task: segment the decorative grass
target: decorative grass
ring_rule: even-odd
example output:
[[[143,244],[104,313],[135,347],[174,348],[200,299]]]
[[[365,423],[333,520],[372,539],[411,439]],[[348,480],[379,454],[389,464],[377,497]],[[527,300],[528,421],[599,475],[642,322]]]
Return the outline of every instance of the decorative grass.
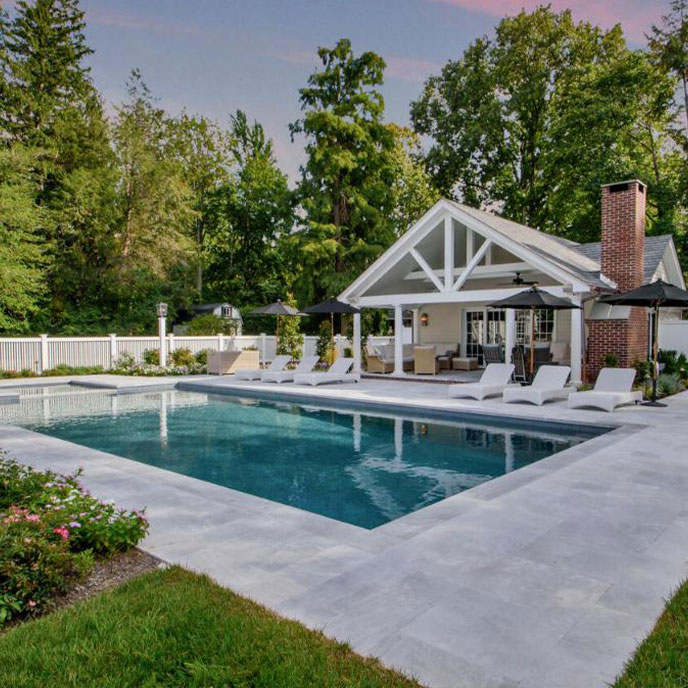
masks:
[[[382,666],[375,660],[358,657],[348,646],[330,640],[296,622],[280,618],[264,608],[213,583],[209,578],[174,567],[145,574],[114,590],[42,618],[21,625],[0,636],[0,685],[4,688],[36,688],[70,686],[81,688],[192,687],[235,688],[325,688],[344,687],[377,688],[418,688],[418,683]]]
[[[614,683],[614,688],[688,688],[688,581],[684,583],[668,603],[665,610],[651,633],[638,648],[619,679]]]

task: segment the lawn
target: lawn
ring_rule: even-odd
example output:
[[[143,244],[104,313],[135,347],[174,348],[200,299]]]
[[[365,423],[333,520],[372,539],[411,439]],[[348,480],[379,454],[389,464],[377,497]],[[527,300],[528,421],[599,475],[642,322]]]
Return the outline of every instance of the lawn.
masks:
[[[276,616],[264,608],[213,583],[209,578],[174,567],[142,575],[114,590],[42,618],[19,625],[0,637],[0,685],[4,688],[59,686],[114,688],[143,686],[237,688],[296,688],[305,687],[418,688],[419,684],[354,653],[346,645],[334,642],[296,623]]]
[[[614,688],[688,688],[688,582],[685,582],[668,603],[664,612],[651,633],[639,647],[620,678],[614,683]]]

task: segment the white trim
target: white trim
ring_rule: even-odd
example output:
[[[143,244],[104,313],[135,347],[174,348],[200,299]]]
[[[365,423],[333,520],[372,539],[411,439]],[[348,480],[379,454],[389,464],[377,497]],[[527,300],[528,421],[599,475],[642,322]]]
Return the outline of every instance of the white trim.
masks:
[[[413,247],[421,241],[428,234],[437,227],[447,209],[438,202],[433,206],[399,239],[388,249],[348,287],[339,295],[339,299],[346,302],[351,298],[355,297],[378,281],[408,253],[408,248]]]
[[[534,270],[527,262],[516,262],[514,263],[494,263],[490,265],[477,265],[473,271],[472,279],[486,279],[498,277],[505,277],[513,276],[514,272],[524,273]],[[422,280],[426,279],[424,271],[413,271],[404,277],[404,280]],[[458,277],[466,269],[466,265],[454,268],[453,273],[454,278]],[[440,271],[434,270],[436,275],[440,276]]]
[[[357,298],[379,280],[393,267],[409,253],[409,249],[415,247],[420,241],[437,228],[441,221],[448,216],[458,221],[465,227],[482,235],[486,240],[490,240],[535,268],[564,284],[571,285],[574,292],[588,292],[590,286],[568,271],[534,251],[489,226],[486,222],[477,218],[445,199],[441,199],[412,227],[391,247],[386,251],[345,290],[338,297],[344,301]]]
[[[452,289],[454,292],[459,291],[481,259],[484,257],[489,250],[492,244],[491,240],[485,240],[471,260],[458,278],[454,283]]]
[[[444,291],[448,291],[452,288],[454,265],[454,226],[452,216],[447,216],[444,220]]]
[[[478,305],[482,303],[487,303],[511,296],[522,291],[522,288],[504,288],[451,292],[442,292],[363,296],[356,299],[358,305],[364,307],[391,307],[398,304],[409,307],[419,304],[456,303],[474,303]],[[541,289],[556,296],[565,297],[570,297],[570,293],[563,286],[548,286]]]
[[[414,246],[409,249],[409,255],[411,255],[421,268],[426,275],[440,292],[444,290],[444,286],[437,276],[434,271]]]

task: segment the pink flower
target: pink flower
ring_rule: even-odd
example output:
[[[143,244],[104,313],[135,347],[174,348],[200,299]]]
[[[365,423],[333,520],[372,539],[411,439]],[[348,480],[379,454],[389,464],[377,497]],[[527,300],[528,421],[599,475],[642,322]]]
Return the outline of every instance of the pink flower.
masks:
[[[30,514],[26,516],[26,520],[28,521],[35,522],[39,522],[41,517],[35,514]]]
[[[60,536],[63,540],[67,540],[69,537],[69,531],[66,526],[60,526],[59,528],[55,528],[53,529],[53,533],[60,535]]]
[[[31,600],[28,602],[28,606],[32,608],[36,606],[38,604],[35,601]]]
[[[72,528],[80,528],[81,526],[81,524],[80,523],[76,521],[73,521],[69,523],[69,526]]]

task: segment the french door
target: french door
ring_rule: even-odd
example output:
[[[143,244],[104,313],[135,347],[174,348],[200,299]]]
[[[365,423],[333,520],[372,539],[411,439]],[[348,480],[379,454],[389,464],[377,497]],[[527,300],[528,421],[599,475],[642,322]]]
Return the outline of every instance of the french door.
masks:
[[[479,365],[483,366],[483,358],[482,347],[486,344],[498,344],[505,341],[505,312],[501,310],[484,309],[468,309],[464,311],[464,330],[465,334],[464,343],[465,357],[478,359]]]

